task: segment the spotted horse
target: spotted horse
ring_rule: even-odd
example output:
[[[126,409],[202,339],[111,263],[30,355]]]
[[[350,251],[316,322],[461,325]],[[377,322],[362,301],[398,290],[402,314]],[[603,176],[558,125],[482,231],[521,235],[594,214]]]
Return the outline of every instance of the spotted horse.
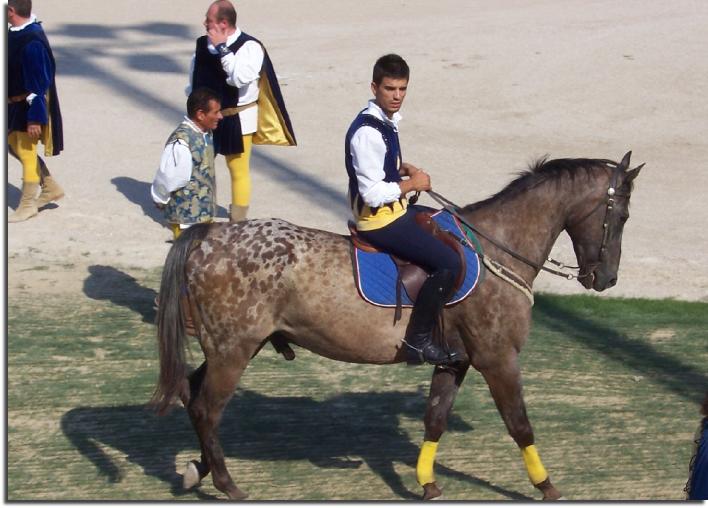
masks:
[[[176,241],[167,256],[161,282],[157,326],[160,372],[152,402],[159,413],[166,413],[180,398],[187,410],[201,446],[201,458],[190,462],[184,475],[184,485],[189,489],[211,473],[214,486],[231,499],[244,499],[247,494],[236,485],[226,467],[217,432],[222,415],[248,363],[269,341],[289,357],[291,343],[333,360],[365,364],[393,364],[406,361],[402,343],[405,326],[394,326],[390,309],[372,306],[360,297],[353,279],[349,236],[298,226],[279,219],[192,226]],[[458,217],[477,231],[485,258],[494,262],[496,276],[486,276],[471,295],[444,310],[445,339],[454,349],[464,352],[459,363],[450,368],[434,368],[424,419],[425,431],[415,473],[426,500],[442,495],[434,476],[435,455],[457,392],[471,364],[483,376],[509,433],[518,446],[530,480],[546,500],[561,498],[540,458],[523,399],[519,355],[531,329],[532,285],[560,234],[565,230],[572,241],[580,272],[575,276],[586,289],[602,291],[617,283],[623,227],[628,217],[633,183],[643,165],[630,170],[630,152],[618,163],[604,159],[542,159],[490,198],[455,210]],[[187,366],[185,317],[181,304],[185,287],[188,295],[188,309],[206,361],[193,371]],[[405,324],[411,310],[402,309]]]

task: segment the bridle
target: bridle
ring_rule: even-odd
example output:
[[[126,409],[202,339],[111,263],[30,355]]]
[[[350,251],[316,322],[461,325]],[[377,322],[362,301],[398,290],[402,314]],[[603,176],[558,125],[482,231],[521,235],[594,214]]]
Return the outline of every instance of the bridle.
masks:
[[[624,165],[615,165],[612,173],[609,186],[606,193],[607,199],[598,203],[592,210],[577,221],[564,229],[569,229],[578,225],[594,214],[604,203],[606,207],[603,223],[603,235],[599,250],[598,261],[588,265],[586,272],[577,274],[561,271],[565,269],[580,270],[578,266],[567,265],[550,257],[542,263],[537,263],[514,251],[470,224],[463,218],[459,212],[461,208],[438,193],[431,190],[427,191],[429,195],[470,230],[485,239],[504,252],[538,271],[542,270],[552,274],[569,280],[582,278],[592,274],[596,267],[603,263],[607,253],[607,245],[610,235],[610,220],[615,210],[615,197],[629,197],[629,194],[617,194],[617,185],[620,174],[625,170]],[[548,267],[545,263],[550,263],[558,267],[558,269]],[[482,257],[483,253],[477,253]]]
[[[630,194],[621,194],[617,192],[617,188],[619,176],[625,169],[620,165],[614,167],[606,194],[608,198],[603,202],[606,206],[603,222],[603,234],[598,253],[597,261],[588,265],[586,273],[575,276],[573,278],[582,278],[593,273],[596,267],[603,263],[607,254],[607,245],[610,234],[610,220],[615,210],[615,199],[619,197],[624,197],[628,198]],[[601,200],[588,214],[584,215],[581,219],[566,227],[566,231],[578,225],[594,214],[603,204]],[[570,267],[568,268],[579,269],[579,267]]]

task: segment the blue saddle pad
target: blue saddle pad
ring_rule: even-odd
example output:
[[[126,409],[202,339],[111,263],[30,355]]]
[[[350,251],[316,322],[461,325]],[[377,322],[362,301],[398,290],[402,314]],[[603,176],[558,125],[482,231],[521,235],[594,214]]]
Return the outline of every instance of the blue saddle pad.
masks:
[[[354,247],[354,267],[356,283],[362,298],[372,304],[385,307],[396,307],[396,287],[398,270],[390,255],[383,253],[369,253]],[[445,230],[464,240],[464,249],[466,260],[466,274],[462,285],[447,305],[451,305],[460,301],[468,296],[476,286],[479,280],[480,272],[479,256],[471,247],[457,219],[451,214],[445,210],[440,210],[433,214],[433,218],[441,229]],[[412,307],[413,303],[404,287],[401,292],[401,302],[403,307]]]

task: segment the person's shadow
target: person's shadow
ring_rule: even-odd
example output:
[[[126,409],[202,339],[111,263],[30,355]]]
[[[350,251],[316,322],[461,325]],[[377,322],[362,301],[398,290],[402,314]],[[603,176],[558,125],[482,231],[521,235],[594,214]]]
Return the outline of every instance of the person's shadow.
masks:
[[[110,266],[94,265],[88,267],[89,275],[84,281],[83,290],[87,297],[97,300],[108,300],[117,305],[125,307],[142,316],[143,323],[155,323],[156,313],[154,307],[154,300],[158,293],[153,289],[143,286],[133,277],[128,274]]]
[[[151,196],[151,183],[140,181],[130,177],[116,177],[110,180],[119,192],[123,194],[130,202],[138,205],[141,209],[144,215],[149,217],[155,222],[163,226],[166,225],[163,214],[155,205]],[[228,212],[223,206],[217,206],[217,217],[221,217],[228,218]]]
[[[422,392],[347,393],[319,401],[304,396],[270,397],[251,390],[239,390],[224,412],[220,435],[225,456],[262,462],[264,468],[272,461],[308,461],[318,468],[357,469],[364,463],[388,485],[394,494],[404,499],[420,499],[420,493],[408,491],[394,467],[396,463],[404,463],[414,470],[419,450],[399,424],[400,416],[422,418],[425,408],[425,396]],[[182,464],[175,464],[176,457],[186,450],[193,450],[195,460],[199,458],[198,441],[185,410],[181,407],[164,417],[158,417],[145,406],[132,405],[116,407],[78,407],[64,414],[60,422],[64,434],[82,455],[93,463],[109,484],[121,482],[125,474],[120,465],[102,450],[103,445],[118,450],[146,473],[170,485],[171,493],[177,497],[186,494],[181,485]],[[438,462],[435,473],[496,492],[509,499],[520,500],[532,499],[520,493],[502,488],[463,472],[454,470]],[[453,413],[449,419],[449,431],[472,431],[473,427]],[[198,487],[194,490],[200,498],[212,498]],[[249,486],[242,483],[242,487],[248,492]]]

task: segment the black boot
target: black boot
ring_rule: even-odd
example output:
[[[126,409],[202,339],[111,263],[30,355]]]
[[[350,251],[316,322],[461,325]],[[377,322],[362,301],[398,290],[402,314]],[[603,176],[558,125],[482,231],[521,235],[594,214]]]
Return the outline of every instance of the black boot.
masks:
[[[448,353],[442,350],[433,340],[433,331],[444,305],[448,300],[454,288],[454,274],[448,270],[441,270],[428,277],[421,288],[413,308],[412,314],[407,328],[405,341],[409,364],[421,364],[425,362],[435,365],[448,365],[456,362],[456,353]]]

